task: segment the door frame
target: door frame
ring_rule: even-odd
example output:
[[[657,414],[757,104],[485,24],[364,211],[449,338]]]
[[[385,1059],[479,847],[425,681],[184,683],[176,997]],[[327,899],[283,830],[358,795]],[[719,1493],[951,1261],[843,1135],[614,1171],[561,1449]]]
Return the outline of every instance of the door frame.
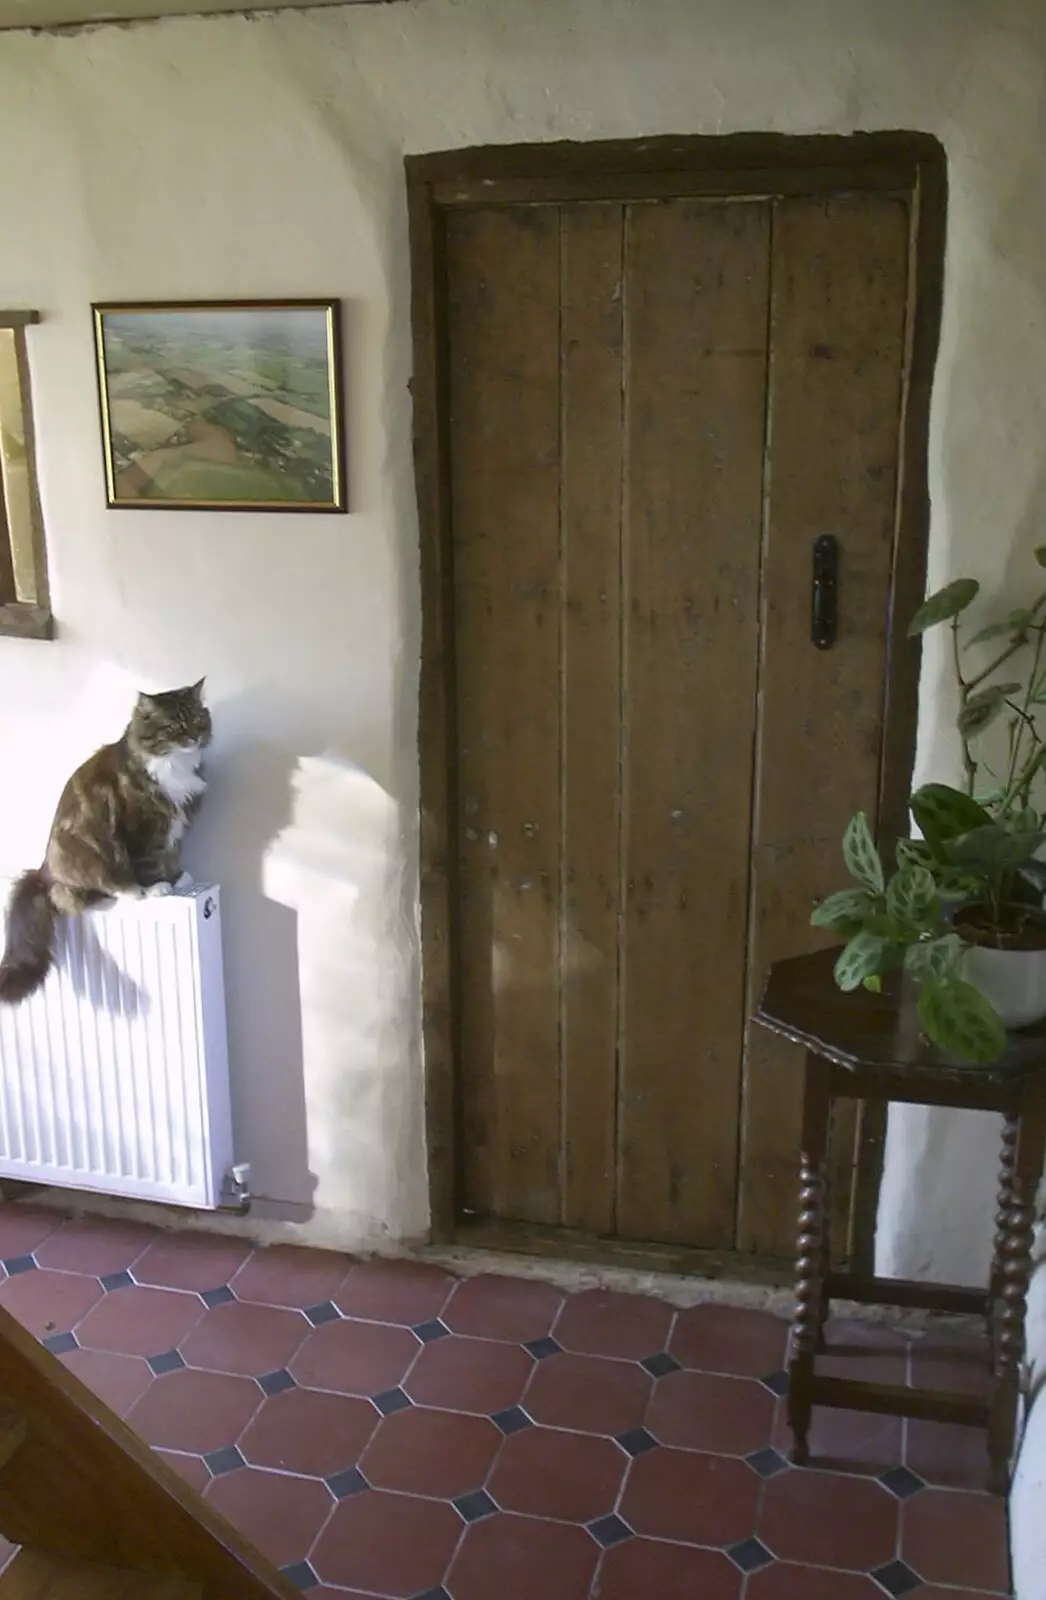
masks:
[[[915,755],[921,651],[919,640],[908,640],[905,626],[924,595],[930,512],[927,467],[931,391],[940,331],[947,202],[945,150],[932,134],[899,131],[841,135],[738,134],[476,147],[405,158],[409,221],[413,355],[413,443],[421,561],[422,631],[419,707],[422,1008],[428,1167],[432,1242],[452,1243],[459,1231],[459,986],[456,860],[453,826],[456,809],[455,659],[446,308],[446,217],[456,207],[705,197],[760,198],[877,192],[899,195],[911,208],[906,384],[902,417],[879,796],[879,836],[886,842],[908,833],[907,802]],[[564,1231],[515,1229],[518,1241],[540,1253],[613,1259],[751,1275],[757,1259],[744,1254],[694,1250],[672,1252],[569,1238]],[[864,1268],[871,1258],[885,1131],[885,1109],[862,1120],[859,1186],[854,1219],[854,1260]]]

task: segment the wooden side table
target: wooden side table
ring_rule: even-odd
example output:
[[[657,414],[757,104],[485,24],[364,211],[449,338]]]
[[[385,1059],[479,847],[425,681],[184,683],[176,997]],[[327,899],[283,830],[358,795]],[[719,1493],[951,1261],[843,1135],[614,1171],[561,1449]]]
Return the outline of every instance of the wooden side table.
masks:
[[[842,994],[833,983],[835,949],[778,963],[773,969],[755,1020],[806,1050],[800,1179],[796,1309],[793,1324],[788,1411],[794,1442],[792,1461],[806,1464],[812,1406],[823,1405],[987,1427],[991,1491],[1006,1492],[1014,1448],[1037,1191],[1046,1150],[1046,1026],[1011,1035],[1005,1057],[990,1066],[963,1066],[945,1057],[922,1037],[912,995],[900,977],[885,982],[883,994]],[[984,1290],[832,1271],[829,1253],[826,1158],[833,1101],[843,1097],[997,1112],[1004,1117],[995,1241],[989,1282]],[[816,1364],[833,1295],[855,1302],[985,1316],[990,1334],[991,1381],[987,1398],[818,1374]]]

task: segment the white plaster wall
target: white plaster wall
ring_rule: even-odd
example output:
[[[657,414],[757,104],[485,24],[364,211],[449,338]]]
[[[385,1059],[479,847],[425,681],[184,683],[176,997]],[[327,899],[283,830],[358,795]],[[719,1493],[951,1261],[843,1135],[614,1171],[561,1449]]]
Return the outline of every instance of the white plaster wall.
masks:
[[[248,18],[190,19],[57,37],[0,36],[0,303],[41,309],[32,355],[43,495],[60,640],[52,644],[0,639],[0,874],[39,858],[54,797],[70,766],[123,721],[132,682],[172,683],[208,673],[217,727],[212,796],[188,849],[191,866],[224,882],[236,1125],[259,1192],[277,1202],[318,1208],[312,1228],[346,1243],[415,1237],[426,1229],[416,905],[418,554],[410,459],[408,268],[403,153],[475,143],[761,128],[797,132],[906,127],[936,132],[949,152],[951,191],[945,322],[933,418],[933,578],[970,570],[1015,600],[1031,575],[1026,552],[1046,527],[1046,231],[1042,170],[1046,9],[1036,0],[418,0],[401,4]],[[91,299],[338,294],[346,303],[351,516],[344,519],[104,510],[88,305]],[[987,1128],[914,1118],[893,1128],[886,1211],[898,1245],[883,1244],[897,1271],[973,1273],[981,1257],[992,1162]],[[955,764],[943,663],[929,656],[920,742],[922,770],[946,776]]]

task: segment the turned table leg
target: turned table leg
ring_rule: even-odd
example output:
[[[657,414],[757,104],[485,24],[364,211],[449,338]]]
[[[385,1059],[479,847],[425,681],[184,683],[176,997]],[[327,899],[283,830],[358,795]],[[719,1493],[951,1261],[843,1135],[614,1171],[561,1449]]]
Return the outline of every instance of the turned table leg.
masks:
[[[789,1371],[788,1420],[793,1436],[792,1461],[800,1466],[809,1460],[808,1436],[812,1411],[811,1387],[815,1356],[822,1335],[827,1224],[825,1175],[831,1102],[829,1066],[820,1057],[808,1052],[805,1071],[799,1194],[799,1221],[796,1274],[796,1305],[792,1328],[792,1345]]]
[[[988,1434],[990,1468],[989,1487],[994,1493],[1006,1493],[1014,1447],[1025,1331],[1025,1317],[1031,1268],[1036,1195],[1046,1146],[1046,1090],[1041,1080],[1027,1087],[1021,1111],[1015,1119],[1016,1133],[1008,1190],[1008,1204],[1000,1208],[999,1263],[999,1309],[993,1356],[994,1368]]]
[[[1013,1181],[1019,1130],[1019,1115],[1013,1111],[1005,1115],[1002,1134],[997,1207],[988,1300],[987,1327],[988,1336],[994,1350],[995,1328],[995,1311],[1002,1291],[1004,1249],[1010,1209],[1013,1203]]]

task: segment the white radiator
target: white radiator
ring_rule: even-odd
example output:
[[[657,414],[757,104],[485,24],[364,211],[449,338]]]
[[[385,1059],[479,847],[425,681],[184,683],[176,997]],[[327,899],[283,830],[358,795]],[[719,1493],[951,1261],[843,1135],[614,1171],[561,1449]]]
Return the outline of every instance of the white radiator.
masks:
[[[218,888],[195,886],[180,895],[120,902],[77,918],[60,919],[55,967],[41,991],[18,1006],[0,1005],[0,1176],[212,1210],[238,1196],[232,1183],[233,1155]],[[4,906],[10,885],[0,883]]]

